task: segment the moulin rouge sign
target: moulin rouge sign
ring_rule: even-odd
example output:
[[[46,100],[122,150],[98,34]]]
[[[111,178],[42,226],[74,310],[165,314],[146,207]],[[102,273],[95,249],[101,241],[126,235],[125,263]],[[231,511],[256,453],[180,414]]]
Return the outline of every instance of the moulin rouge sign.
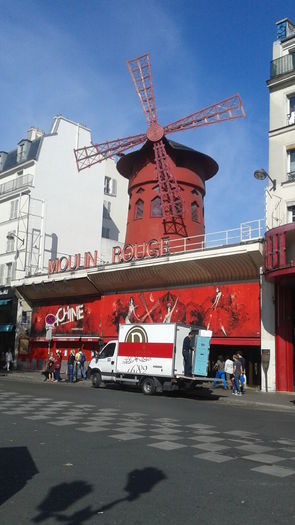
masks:
[[[169,246],[169,237],[164,237],[159,240],[152,239],[141,244],[127,244],[122,247],[118,246],[113,247],[112,256],[112,262],[113,264],[125,262],[129,262],[143,259],[147,257],[152,258],[156,258],[170,253]],[[98,253],[96,249],[93,253],[89,252],[85,252],[82,260],[81,252],[74,255],[66,255],[59,258],[49,260],[48,267],[48,273],[50,274],[89,268],[98,266]]]

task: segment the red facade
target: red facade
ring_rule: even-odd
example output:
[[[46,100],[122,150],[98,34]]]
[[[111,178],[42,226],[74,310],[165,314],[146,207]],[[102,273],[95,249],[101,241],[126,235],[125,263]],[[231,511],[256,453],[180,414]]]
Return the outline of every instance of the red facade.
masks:
[[[260,336],[259,283],[253,282],[213,286],[182,288],[167,291],[163,290],[107,295],[103,296],[99,299],[88,299],[82,300],[78,303],[54,304],[43,305],[34,308],[33,313],[31,336],[37,341],[44,340],[48,326],[53,326],[52,338],[66,338],[79,341],[79,337],[96,339],[100,336],[106,339],[117,338],[119,323],[159,323],[172,322],[205,327],[213,331],[213,337],[225,344],[237,338],[258,341]]]
[[[218,169],[216,162],[208,156],[172,142],[165,139],[166,149],[171,170],[180,189],[183,203],[183,218],[171,219],[164,218],[162,214],[160,189],[156,171],[152,144],[147,142],[144,147],[140,150],[122,157],[117,164],[117,168],[122,175],[129,179],[129,194],[130,198],[126,237],[126,244],[142,243],[148,239],[159,239],[169,234],[169,239],[195,236],[204,234],[204,215],[203,200],[205,193],[205,181],[215,175]]]

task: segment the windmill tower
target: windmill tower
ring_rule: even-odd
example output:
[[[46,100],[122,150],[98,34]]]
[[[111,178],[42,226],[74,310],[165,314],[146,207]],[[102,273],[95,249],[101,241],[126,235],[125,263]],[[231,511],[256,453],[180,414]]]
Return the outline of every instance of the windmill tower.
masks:
[[[128,61],[128,67],[148,123],[148,131],[137,135],[77,149],[75,153],[78,170],[82,170],[115,155],[122,156],[117,164],[118,171],[129,180],[129,191],[130,201],[125,243],[142,242],[149,239],[167,236],[174,238],[202,235],[204,231],[203,199],[205,194],[205,181],[214,176],[218,170],[218,164],[208,156],[167,139],[167,134],[234,119],[245,116],[239,94],[233,96],[165,126],[160,125],[157,117],[149,55],[148,54]],[[124,155],[125,151],[143,143],[145,143],[140,150]]]

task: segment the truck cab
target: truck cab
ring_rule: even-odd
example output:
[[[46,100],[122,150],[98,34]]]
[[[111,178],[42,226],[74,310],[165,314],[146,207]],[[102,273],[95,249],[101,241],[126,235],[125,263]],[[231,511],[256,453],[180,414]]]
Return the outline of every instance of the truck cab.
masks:
[[[90,361],[88,368],[88,372],[91,377],[93,386],[98,387],[102,385],[102,383],[109,381],[112,382],[115,378],[115,373],[117,356],[118,346],[118,341],[114,340],[108,342],[103,348],[99,354]]]

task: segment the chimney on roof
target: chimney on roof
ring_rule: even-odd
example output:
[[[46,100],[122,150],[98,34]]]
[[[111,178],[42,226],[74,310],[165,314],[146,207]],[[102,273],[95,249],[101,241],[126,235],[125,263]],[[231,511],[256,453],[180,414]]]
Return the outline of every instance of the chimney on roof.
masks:
[[[281,41],[285,39],[290,37],[295,36],[295,26],[288,18],[284,18],[276,23],[277,29],[277,40]]]
[[[0,172],[3,171],[4,166],[7,156],[7,152],[1,151],[0,152]]]
[[[40,137],[44,135],[44,131],[32,126],[32,127],[29,128],[27,132],[27,139],[31,141],[35,140]]]

